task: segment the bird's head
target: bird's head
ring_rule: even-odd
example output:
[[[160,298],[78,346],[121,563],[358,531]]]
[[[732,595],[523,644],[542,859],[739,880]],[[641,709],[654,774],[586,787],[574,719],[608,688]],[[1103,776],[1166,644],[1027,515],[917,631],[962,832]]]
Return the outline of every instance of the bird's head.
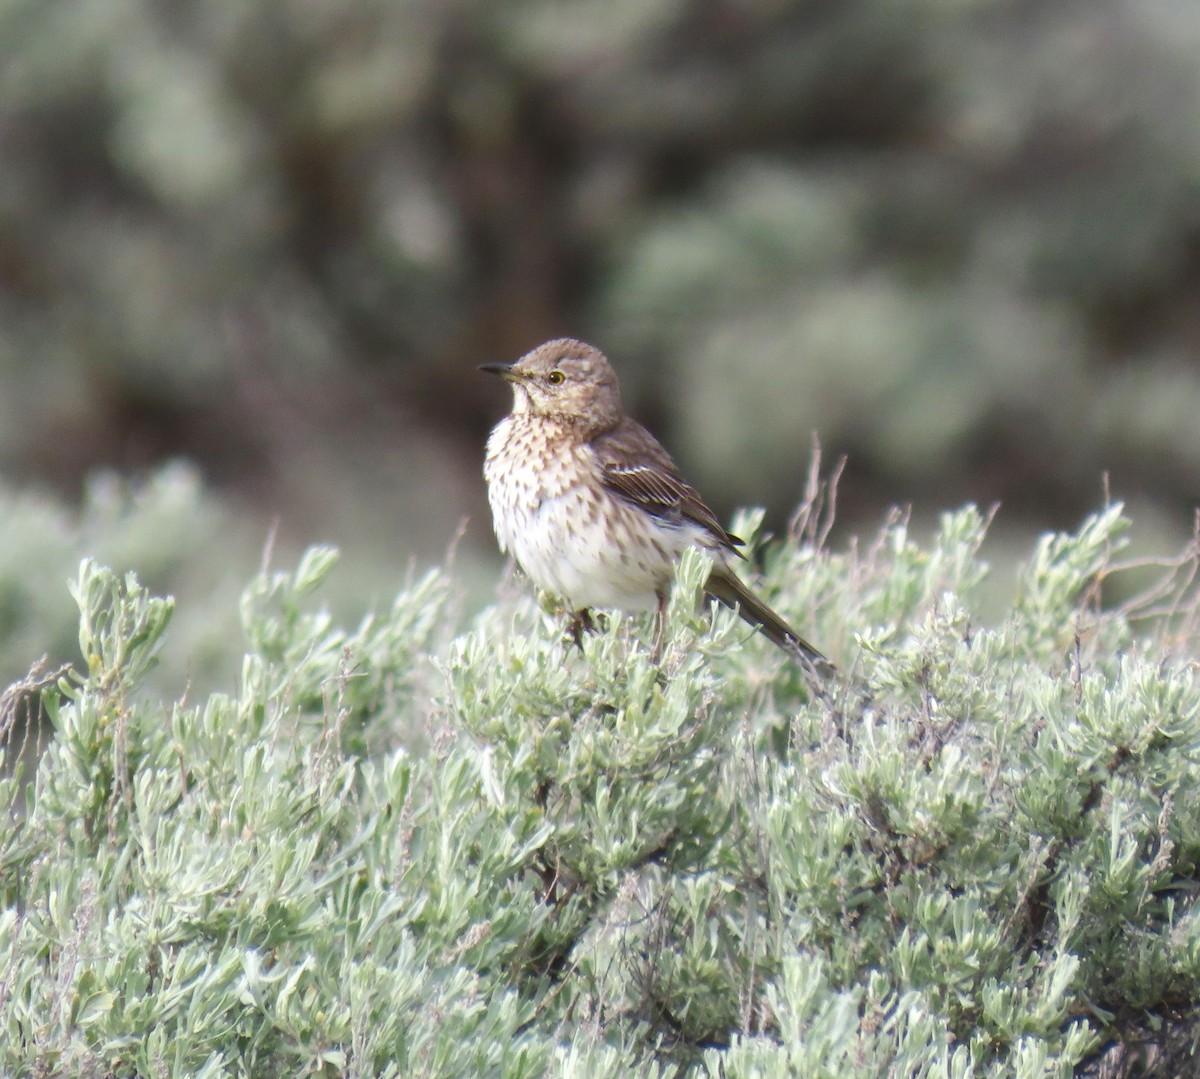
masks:
[[[510,364],[484,364],[480,369],[500,376],[512,384],[514,395],[513,411],[582,422],[591,429],[604,430],[616,424],[624,414],[617,376],[601,351],[578,340],[563,338],[544,343]]]

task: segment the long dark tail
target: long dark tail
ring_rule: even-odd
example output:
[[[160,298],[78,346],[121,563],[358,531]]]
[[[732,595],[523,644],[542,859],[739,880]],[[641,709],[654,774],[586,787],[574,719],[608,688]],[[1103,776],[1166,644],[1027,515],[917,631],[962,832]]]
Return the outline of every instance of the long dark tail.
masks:
[[[756,628],[780,648],[823,676],[830,676],[837,670],[826,657],[805,640],[773,610],[747,589],[737,576],[724,566],[715,565],[704,588],[708,595],[729,607],[734,608],[745,621]]]

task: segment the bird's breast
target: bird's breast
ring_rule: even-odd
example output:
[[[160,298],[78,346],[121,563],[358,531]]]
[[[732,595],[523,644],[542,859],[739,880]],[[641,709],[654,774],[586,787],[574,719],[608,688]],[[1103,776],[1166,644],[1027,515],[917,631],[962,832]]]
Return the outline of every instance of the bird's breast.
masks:
[[[585,483],[594,467],[583,446],[553,425],[529,422],[522,414],[505,417],[493,431],[488,443],[484,472],[497,535],[503,550],[519,555],[520,539],[537,526],[540,518],[568,498],[573,490]]]

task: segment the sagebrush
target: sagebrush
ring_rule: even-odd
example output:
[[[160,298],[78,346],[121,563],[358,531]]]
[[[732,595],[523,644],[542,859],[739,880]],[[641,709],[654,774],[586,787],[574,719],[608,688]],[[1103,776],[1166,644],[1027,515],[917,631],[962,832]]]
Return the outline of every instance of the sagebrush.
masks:
[[[504,601],[457,626],[452,575],[438,570],[414,579],[389,608],[344,629],[316,598],[337,558],[314,547],[293,571],[265,569],[243,593],[241,674],[225,693],[163,701],[144,688],[174,609],[130,576],[84,561],[72,587],[80,611],[78,663],[16,685],[4,699],[7,764],[0,791],[10,821],[0,845],[0,1070],[9,1075],[184,1076],[1035,1076],[1184,1074],[1192,1059],[1200,967],[1195,881],[1200,850],[1200,701],[1196,681],[1195,548],[1163,566],[1154,587],[1112,608],[1104,603],[1126,523],[1116,505],[1036,545],[1004,619],[979,622],[986,517],[971,506],[945,516],[930,543],[917,543],[899,514],[871,542],[830,553],[818,499],[810,500],[783,541],[759,550],[763,592],[840,663],[839,677],[824,691],[729,613],[699,605],[704,556],[684,559],[662,662],[651,662],[646,621],[614,617],[578,651],[530,597]],[[14,733],[41,707],[54,732],[39,760],[19,762]]]

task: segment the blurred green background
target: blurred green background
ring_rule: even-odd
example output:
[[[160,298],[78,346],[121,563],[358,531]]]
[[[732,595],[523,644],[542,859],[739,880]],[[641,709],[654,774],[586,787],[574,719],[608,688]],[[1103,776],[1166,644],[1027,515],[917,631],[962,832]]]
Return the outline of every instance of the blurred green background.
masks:
[[[70,599],[57,583],[83,552],[136,566],[154,586],[217,600],[253,572],[273,521],[281,549],[324,540],[342,546],[347,606],[392,595],[410,563],[440,559],[465,517],[458,566],[477,589],[492,587],[498,568],[480,473],[483,440],[508,398],[475,364],[514,357],[550,336],[579,335],[605,349],[621,372],[631,410],[656,430],[719,513],[761,503],[778,530],[801,494],[815,433],[827,458],[849,455],[839,505],[844,530],[873,529],[886,505],[912,502],[918,516],[969,500],[1003,504],[997,527],[1010,536],[1071,524],[1102,501],[1104,471],[1154,547],[1189,535],[1200,477],[1200,9],[1193,0],[603,0],[0,0],[0,463],[9,539],[0,543],[0,623],[6,669],[70,646]],[[196,606],[192,616],[221,654],[224,633]],[[193,640],[183,673],[202,677],[204,647]]]

